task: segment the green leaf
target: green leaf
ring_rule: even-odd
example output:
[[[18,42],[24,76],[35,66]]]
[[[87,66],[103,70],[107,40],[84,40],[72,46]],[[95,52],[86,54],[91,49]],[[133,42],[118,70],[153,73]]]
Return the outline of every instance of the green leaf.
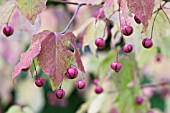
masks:
[[[32,77],[33,76],[35,71],[35,67],[39,66],[38,65],[37,58],[35,58],[34,57],[33,62],[30,67],[29,69],[31,73]]]
[[[155,47],[153,47],[149,49],[141,48],[141,49],[138,54],[137,57],[137,59],[139,67],[143,67],[145,65],[155,56],[156,56],[157,52],[157,48]]]
[[[166,52],[169,51],[170,45],[170,39],[167,35],[166,37],[163,37],[160,45],[161,51],[162,54],[167,57],[170,58],[170,52]]]
[[[169,23],[165,15],[161,10],[158,14],[156,19],[155,22],[153,34],[153,40],[152,38],[154,46],[155,47],[160,47],[161,51],[162,54],[167,57],[170,58],[170,52],[166,52],[169,51],[170,44],[169,46],[170,41],[169,34],[169,30],[170,28]],[[152,25],[153,24],[150,24],[148,29],[146,33],[146,34],[150,34],[151,33]],[[154,21],[154,18],[152,18],[151,23]],[[155,15],[152,16],[155,17]],[[153,50],[149,51],[152,52],[152,51]],[[164,27],[159,27],[162,26]]]
[[[95,24],[95,20],[94,19],[92,23],[91,21],[91,23],[87,28],[86,32],[83,39],[83,47],[89,45],[92,52],[95,53],[96,47],[94,42],[96,38],[100,38],[98,37],[105,38],[103,36],[105,29],[105,25],[104,21],[100,20]]]
[[[90,104],[88,109],[88,113],[99,113],[99,112],[103,105],[104,101],[106,101],[106,99],[108,96],[109,95],[104,93],[100,95],[95,98],[94,99],[91,104]]]
[[[108,74],[108,71],[110,71],[110,66],[111,62],[113,62],[116,56],[117,52],[113,50],[111,51],[110,51],[106,57],[104,59],[99,65],[98,70],[98,74],[100,74],[96,76],[99,76],[100,79],[104,79],[102,78],[106,76],[106,74]]]
[[[152,108],[157,108],[164,112],[165,112],[166,108],[166,104],[164,99],[162,98],[160,94],[156,93],[155,94],[151,99],[150,97],[151,107]]]
[[[0,0],[0,5],[6,2],[8,0]]]
[[[45,11],[46,5],[47,0],[16,0],[16,4],[19,9],[25,17],[29,20],[31,24],[34,24],[36,18],[38,14],[40,14],[44,9]]]
[[[131,113],[146,113],[147,111],[145,106],[144,103],[141,105],[140,106],[136,105],[135,100],[136,96],[140,95],[140,87],[135,86],[135,87],[130,88],[129,86],[128,88],[128,84],[132,81],[133,81],[133,77],[131,76],[135,76],[133,74],[133,66],[129,59],[127,58],[121,58],[120,61],[121,62],[123,66],[120,72],[115,75],[114,80],[113,80],[118,92],[118,96],[116,101],[118,105],[118,111],[121,113],[126,113],[124,112]]]

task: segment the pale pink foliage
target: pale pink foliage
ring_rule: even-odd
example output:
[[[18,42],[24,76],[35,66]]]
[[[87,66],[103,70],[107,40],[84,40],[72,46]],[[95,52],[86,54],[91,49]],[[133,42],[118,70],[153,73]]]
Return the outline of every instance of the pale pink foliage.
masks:
[[[21,55],[21,57],[20,61],[15,67],[15,69],[13,73],[12,74],[12,79],[13,79],[21,73],[19,72],[23,69],[30,67],[30,65],[31,65],[34,58],[35,57],[40,53],[41,48],[41,44],[39,39],[35,41],[26,52]]]
[[[37,57],[37,59],[39,64],[42,69],[42,71],[50,77],[51,81],[55,81],[57,82],[56,75],[57,75],[56,72],[56,47],[55,39],[56,37],[54,33],[50,33],[42,42],[41,44],[42,46],[40,54]],[[51,82],[53,83],[55,82]]]
[[[127,6],[127,0],[118,0],[118,4],[121,10],[122,10],[122,14],[125,19],[128,17],[129,11],[128,7]]]
[[[141,21],[143,25],[143,31],[141,32],[145,32],[147,27],[148,27],[148,22],[150,18],[151,20],[153,10],[154,8],[154,4],[155,0],[127,0],[128,6],[131,12],[135,14]]]
[[[73,33],[67,33],[64,35],[60,34],[56,34],[52,32],[48,31],[44,31],[36,35],[32,38],[30,48],[22,55],[19,63],[17,64],[13,73],[12,76],[13,79],[21,73],[19,72],[23,69],[30,67],[32,63],[34,58],[37,57],[37,58],[39,65],[44,73],[49,76],[52,85],[52,89],[55,90],[58,85],[63,81],[63,80],[68,67],[69,68],[75,57],[75,61],[77,62],[78,67],[81,71],[85,73],[85,71],[80,57],[78,48],[76,44],[76,38]],[[74,48],[74,53],[69,49],[70,43]]]
[[[13,79],[20,74],[21,70],[26,68],[30,67],[34,58],[40,53],[41,49],[41,42],[47,37],[47,33],[49,32],[45,31],[40,33],[36,35],[34,35],[34,36],[31,43],[29,48],[26,52],[21,55],[20,62],[16,65],[13,73],[12,74],[12,79]]]
[[[61,82],[62,82],[63,79],[67,70],[68,67],[69,69],[71,62],[72,64],[72,62],[74,58],[73,52],[71,50],[70,52],[69,45],[70,41],[63,35],[59,34],[57,35],[56,44],[57,52],[57,56],[56,60],[57,60],[56,66],[57,68],[57,72],[59,75],[57,78],[58,81]]]

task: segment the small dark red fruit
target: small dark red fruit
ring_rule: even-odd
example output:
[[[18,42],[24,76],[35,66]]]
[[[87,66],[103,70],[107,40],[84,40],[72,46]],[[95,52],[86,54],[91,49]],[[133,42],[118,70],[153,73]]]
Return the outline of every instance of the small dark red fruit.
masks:
[[[30,67],[22,69],[22,71],[27,72],[28,71]]]
[[[135,20],[137,24],[141,24],[141,21],[135,14],[134,19]]]
[[[55,93],[57,98],[60,99],[62,99],[65,95],[65,91],[62,89],[57,89]]]
[[[9,26],[5,26],[3,29],[3,31],[4,35],[8,37],[12,35],[14,32],[14,31],[13,27]]]
[[[132,52],[133,48],[134,47],[130,44],[127,44],[123,46],[123,51],[126,53],[128,53]]]
[[[130,36],[133,32],[133,27],[131,26],[123,26],[123,29],[122,27],[121,31],[125,36]]]
[[[155,58],[156,61],[159,62],[162,60],[162,55],[159,53],[158,53]]]
[[[67,78],[72,79],[76,78],[78,75],[78,70],[77,69],[72,67],[73,68],[68,68],[66,74]]]
[[[136,104],[142,104],[144,100],[143,99],[141,96],[137,96],[135,100]]]
[[[93,80],[93,84],[98,85],[99,81],[100,80],[96,78],[96,79]]]
[[[96,86],[95,89],[95,93],[97,94],[101,94],[103,91],[103,87],[99,86]]]
[[[151,48],[153,45],[152,40],[148,38],[144,38],[142,42],[143,47],[147,48]]]
[[[111,66],[111,68],[117,72],[119,72],[121,70],[122,66],[123,65],[119,62],[112,62],[110,66]]]
[[[40,87],[44,86],[45,82],[46,82],[45,78],[41,77],[39,79],[38,77],[35,81],[36,86]]]
[[[85,81],[81,80],[77,82],[76,83],[76,87],[79,89],[84,89],[86,85]]]
[[[99,49],[103,49],[105,46],[105,40],[102,38],[98,38],[96,39],[95,40],[95,44],[98,48]]]

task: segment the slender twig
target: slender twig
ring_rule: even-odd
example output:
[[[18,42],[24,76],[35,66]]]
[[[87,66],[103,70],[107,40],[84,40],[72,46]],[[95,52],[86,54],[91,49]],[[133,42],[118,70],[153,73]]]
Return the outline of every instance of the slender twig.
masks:
[[[141,88],[150,87],[158,87],[163,85],[167,85],[170,84],[170,81],[166,81],[168,82],[162,82],[155,84],[145,84],[140,86]]]
[[[149,39],[152,39],[153,35],[153,33],[155,21],[160,10],[158,10],[153,21],[151,33],[151,38]]]
[[[33,61],[33,65],[36,73],[36,78],[38,74],[38,73],[36,68],[34,60]]]
[[[12,10],[9,16],[7,23],[6,23],[8,27],[9,22],[14,11],[16,7],[16,5]]]
[[[160,7],[161,8],[159,8],[152,13],[152,14],[156,13],[164,7],[167,3],[168,2],[164,2]]]
[[[91,5],[84,2],[75,2],[63,1],[54,0],[50,0],[46,3],[49,4],[47,3],[56,4],[66,4],[75,5],[79,5],[79,3],[81,3],[83,5]],[[100,5],[105,3],[106,2],[102,2]]]
[[[66,27],[62,32],[60,32],[62,34],[66,33],[72,23],[74,20],[81,6],[85,6],[85,5],[88,5],[87,3],[84,2],[68,2],[68,1],[58,1],[58,0],[50,0],[50,1],[48,1],[48,3],[54,3],[54,4],[57,3],[57,4],[60,3],[60,4],[70,4],[70,5],[78,5],[76,11],[74,12],[74,14],[69,22]],[[102,2],[101,4],[104,4],[104,2]],[[90,5],[90,4],[89,5]]]
[[[69,22],[64,30],[61,32],[59,33],[63,34],[67,31],[75,18],[81,6],[83,6],[83,3],[78,3],[77,9],[76,10],[74,14]]]
[[[166,7],[161,7],[164,9],[170,9],[170,8]]]
[[[113,12],[109,17],[110,18],[105,18],[106,22],[104,30],[103,38],[104,38],[106,33],[105,32],[109,22],[109,20],[115,12],[119,11],[117,10]]]
[[[153,12],[153,14],[156,13],[155,17],[153,21],[151,33],[151,38],[149,39],[152,39],[153,35],[153,31],[155,22],[158,14],[161,9],[166,16],[169,22],[170,22],[170,21],[167,15],[164,11],[163,8],[167,3],[166,1],[164,4],[160,5],[160,6],[157,10]]]
[[[62,81],[59,86],[58,89],[61,89],[63,82],[64,81]]]
[[[48,1],[50,3],[55,3],[66,4],[75,5],[79,5],[79,3],[78,2],[74,2],[64,1],[52,0]],[[87,5],[85,2],[81,2],[82,5]]]
[[[107,18],[106,21],[104,29],[103,37],[102,38],[106,37],[105,36],[105,32],[108,25],[109,21]]]
[[[119,54],[122,50],[122,47],[121,49],[117,51],[116,60],[117,63],[118,61]]]
[[[164,10],[162,8],[162,11],[165,15],[169,23],[170,23],[170,20],[168,16]]]
[[[126,44],[125,41],[125,40],[121,31],[121,17],[120,13],[121,7],[121,0],[119,3],[119,10],[118,8],[119,14],[119,24],[120,30],[124,44]],[[117,51],[116,60],[118,63],[118,60],[119,54],[122,49],[122,47],[119,51]]]

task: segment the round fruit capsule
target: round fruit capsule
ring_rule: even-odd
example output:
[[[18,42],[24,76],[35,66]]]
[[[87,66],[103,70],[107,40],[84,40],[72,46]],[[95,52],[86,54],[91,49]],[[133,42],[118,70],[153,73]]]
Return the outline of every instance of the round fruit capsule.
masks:
[[[122,33],[126,36],[130,36],[133,32],[133,27],[131,26],[123,26],[122,30],[121,28]]]
[[[103,49],[105,46],[105,40],[102,38],[98,38],[96,39],[95,40],[95,45],[96,45],[98,49]]]
[[[77,82],[76,83],[76,87],[79,89],[84,89],[86,85],[85,81],[81,80]]]
[[[39,79],[38,77],[35,81],[36,86],[40,87],[44,86],[45,82],[46,82],[45,78],[41,77]]]
[[[78,70],[77,69],[72,67],[73,68],[68,68],[66,73],[66,77],[70,79],[73,79],[77,77],[78,75]]]
[[[5,26],[3,29],[3,31],[4,35],[8,37],[12,35],[14,32],[14,31],[13,27],[9,26]]]
[[[111,66],[111,68],[117,72],[119,72],[121,70],[122,66],[123,65],[119,62],[112,62],[110,66]]]
[[[127,44],[123,46],[123,51],[126,53],[128,53],[132,52],[133,48],[134,47],[130,44]]]
[[[99,81],[100,80],[96,78],[96,79],[93,80],[93,84],[98,85]]]
[[[134,19],[137,24],[141,24],[141,21],[137,16],[136,14],[134,17]]]
[[[137,96],[135,100],[136,104],[142,104],[144,100],[143,99],[141,96]]]
[[[144,38],[142,42],[143,47],[147,48],[151,48],[153,45],[152,40],[148,38]]]
[[[55,93],[57,98],[60,99],[62,99],[65,95],[65,91],[62,89],[57,89]]]
[[[103,87],[99,86],[96,86],[95,89],[95,93],[97,94],[101,94],[103,91]]]

